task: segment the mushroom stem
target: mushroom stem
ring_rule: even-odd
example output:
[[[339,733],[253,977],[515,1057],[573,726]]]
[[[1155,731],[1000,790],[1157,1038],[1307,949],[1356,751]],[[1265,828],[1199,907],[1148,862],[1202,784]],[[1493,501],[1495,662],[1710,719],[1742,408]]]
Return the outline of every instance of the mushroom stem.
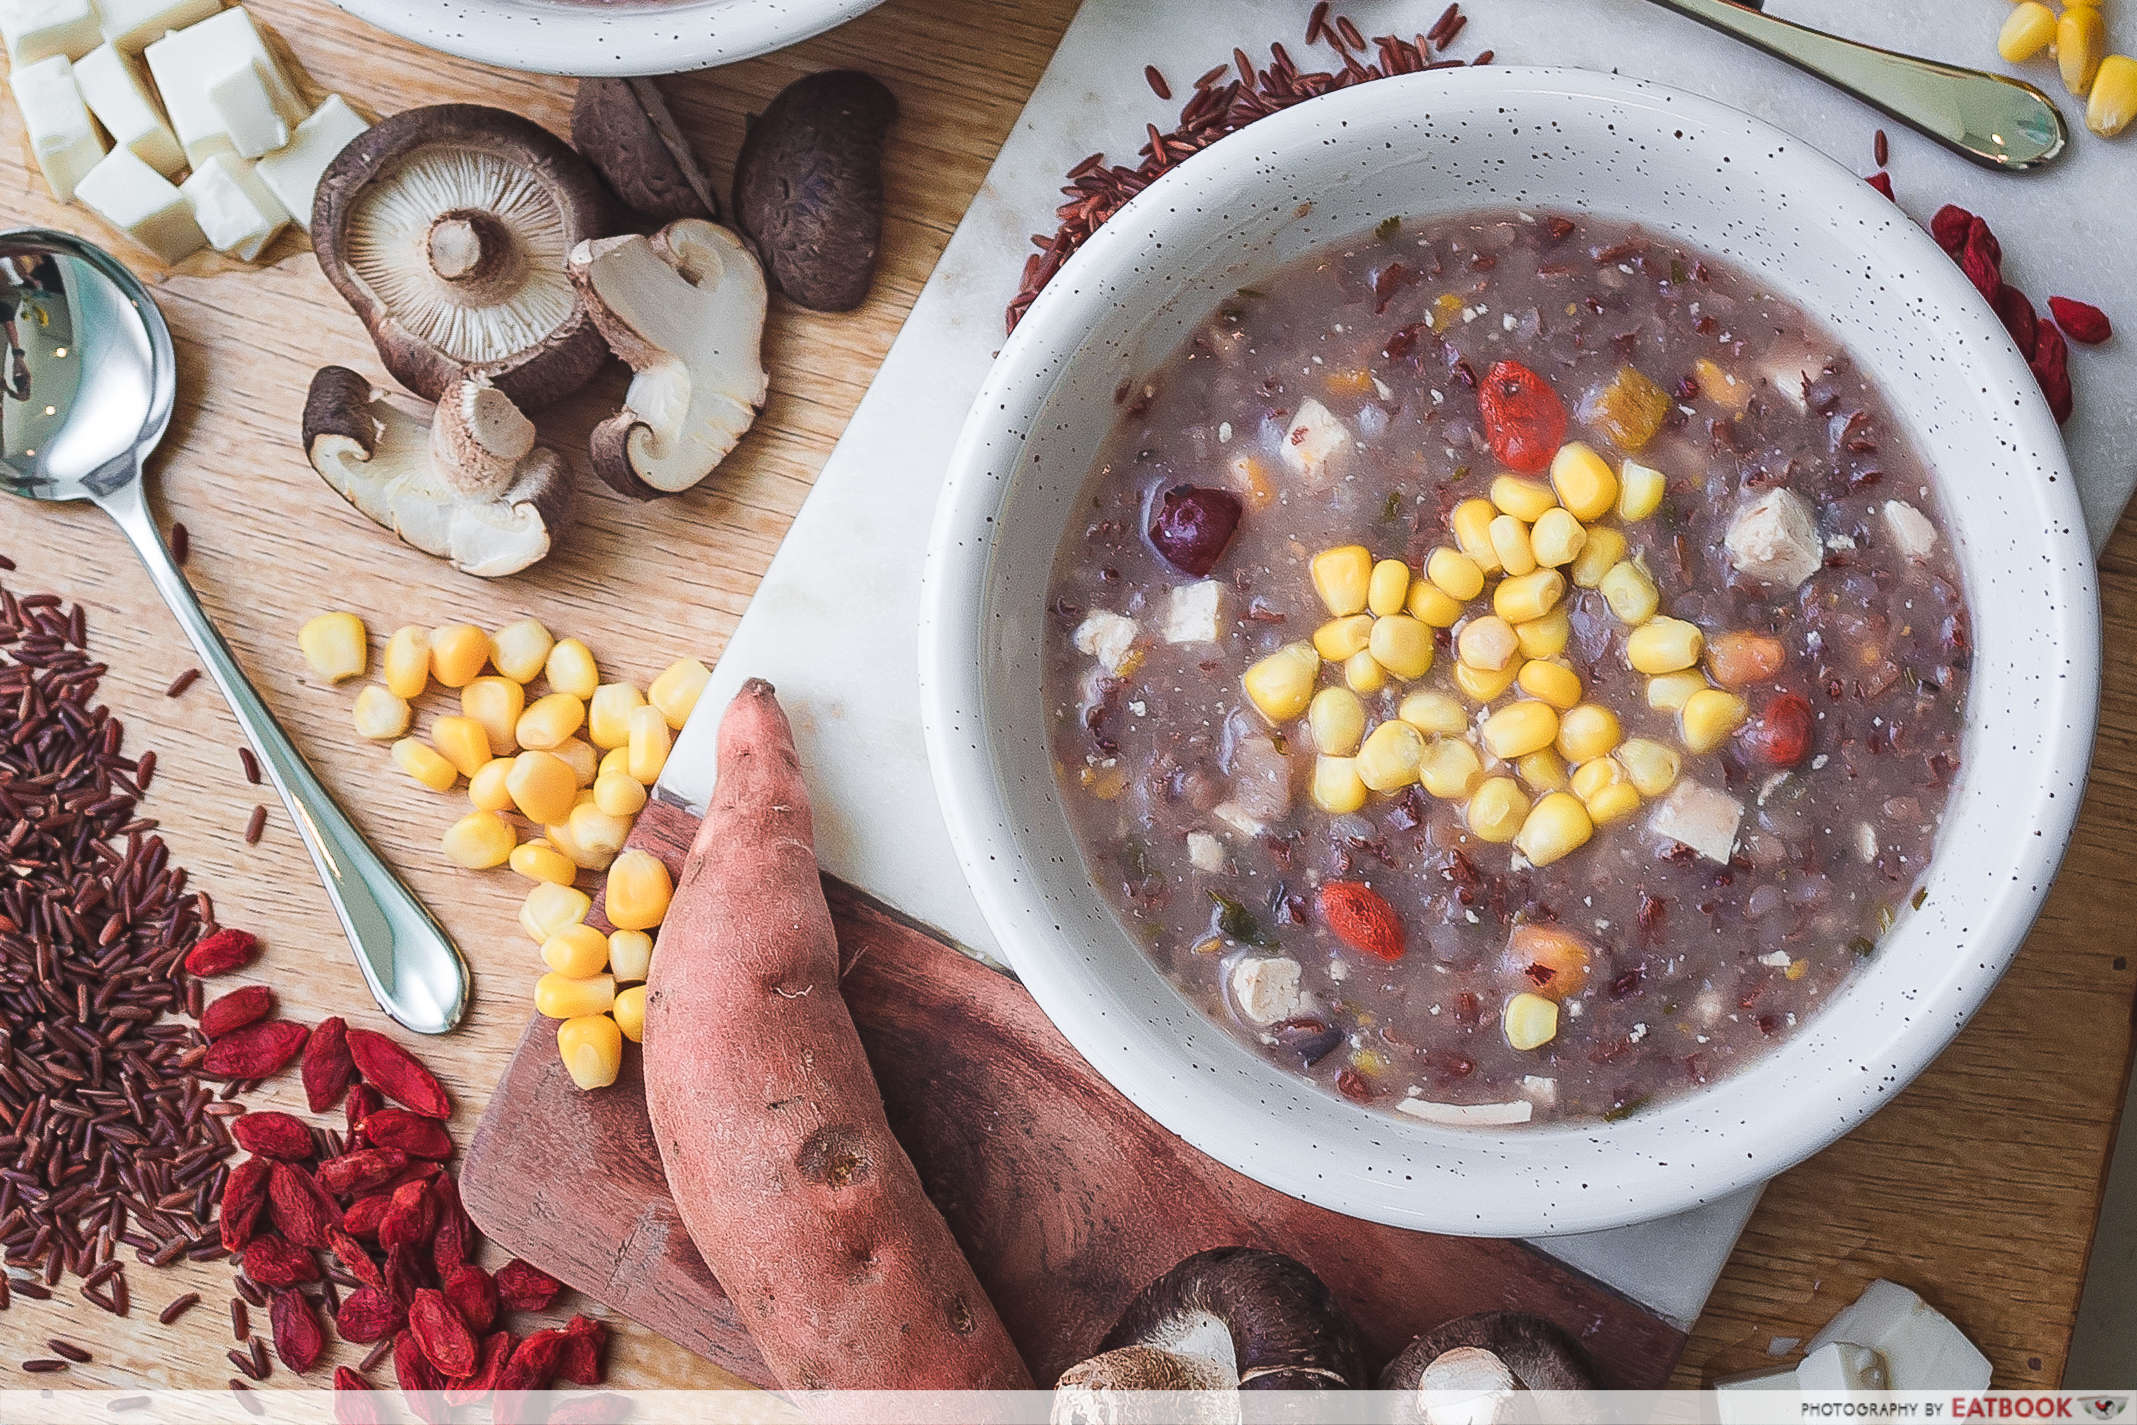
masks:
[[[438,405],[429,440],[432,458],[445,482],[458,493],[469,496],[496,496],[512,484],[521,461],[535,448],[536,427],[486,377],[470,374],[448,390]]]
[[[511,233],[495,214],[481,209],[459,208],[440,213],[429,227],[426,242],[429,265],[439,277],[449,282],[478,282],[495,274],[504,263],[512,248]]]

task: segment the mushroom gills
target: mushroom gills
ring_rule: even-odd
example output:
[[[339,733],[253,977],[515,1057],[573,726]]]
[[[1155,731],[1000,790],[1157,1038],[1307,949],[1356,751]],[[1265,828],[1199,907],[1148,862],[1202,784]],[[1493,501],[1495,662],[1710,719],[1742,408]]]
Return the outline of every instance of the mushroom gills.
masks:
[[[1205,1250],[1186,1259],[1139,1291],[1100,1346],[1102,1352],[1130,1345],[1146,1345],[1232,1363],[1241,1390],[1325,1390],[1362,1388],[1367,1379],[1357,1332],[1332,1293],[1309,1268],[1289,1256],[1256,1248],[1235,1246]]]

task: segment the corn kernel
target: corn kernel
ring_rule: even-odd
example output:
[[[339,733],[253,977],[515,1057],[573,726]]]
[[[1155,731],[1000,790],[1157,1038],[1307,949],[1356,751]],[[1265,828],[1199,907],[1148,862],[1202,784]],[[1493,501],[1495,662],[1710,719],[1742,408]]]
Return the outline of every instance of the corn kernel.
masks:
[[[462,775],[472,777],[492,760],[492,750],[481,724],[470,718],[462,716],[446,716],[434,719],[431,730],[431,741],[438,751]]]
[[[1373,561],[1370,551],[1359,544],[1328,549],[1314,556],[1310,565],[1310,574],[1317,593],[1330,613],[1338,618],[1358,614],[1366,609]]]
[[[1485,719],[1480,728],[1480,735],[1487,750],[1503,760],[1511,760],[1552,744],[1559,730],[1559,716],[1547,703],[1525,699],[1516,701]]]
[[[1561,508],[1547,510],[1530,529],[1531,550],[1539,566],[1552,570],[1572,564],[1587,541],[1587,530],[1571,513]]]
[[[1387,671],[1369,651],[1361,650],[1344,661],[1343,669],[1346,685],[1361,695],[1370,695],[1386,687]]]
[[[1430,627],[1404,614],[1397,613],[1378,619],[1373,625],[1368,647],[1372,657],[1396,679],[1408,681],[1423,677],[1432,667],[1435,649],[1433,632]]]
[[[590,702],[587,714],[588,735],[595,746],[604,750],[629,744],[629,716],[638,708],[645,705],[644,698],[635,686],[625,683],[610,683],[599,686]]]
[[[592,898],[572,885],[542,881],[535,885],[524,900],[520,913],[521,927],[538,946],[567,926],[582,922],[592,909]]]
[[[1499,512],[1488,499],[1472,498],[1459,503],[1450,516],[1450,529],[1461,552],[1469,556],[1485,575],[1499,572],[1502,566],[1491,538],[1491,525]]]
[[[1668,674],[1649,679],[1646,690],[1646,700],[1649,707],[1658,711],[1679,712],[1693,694],[1706,688],[1708,684],[1704,676],[1695,670]]]
[[[315,674],[336,684],[363,675],[368,665],[368,634],[362,622],[354,613],[334,612],[316,616],[301,626],[299,634],[300,649]]]
[[[595,660],[586,645],[575,637],[559,641],[552,647],[545,664],[545,675],[552,691],[567,694],[585,700],[591,699],[597,690],[598,678]]]
[[[1526,525],[1510,515],[1501,514],[1491,522],[1489,531],[1493,549],[1499,564],[1506,575],[1515,577],[1532,572],[1537,568]]]
[[[1517,759],[1515,764],[1517,776],[1537,792],[1565,791],[1569,785],[1566,767],[1554,748],[1543,748]]]
[[[1384,559],[1374,565],[1370,576],[1367,605],[1370,612],[1380,617],[1401,613],[1405,606],[1412,574],[1405,562],[1398,559]]]
[[[1569,710],[1561,716],[1556,748],[1570,762],[1583,762],[1609,753],[1620,741],[1622,735],[1619,720],[1614,712],[1598,704],[1582,704]]]
[[[1512,841],[1530,811],[1530,799],[1510,777],[1489,777],[1473,793],[1465,809],[1466,822],[1471,832],[1484,841],[1497,844]]]
[[[568,977],[552,971],[541,976],[536,984],[534,1002],[537,1012],[552,1018],[565,1019],[605,1014],[614,1002],[615,984],[612,976],[601,974],[583,978]]]
[[[522,713],[515,725],[515,737],[521,746],[534,750],[552,750],[576,733],[586,721],[587,707],[581,700],[567,693],[552,693],[537,700]]]
[[[422,626],[402,626],[389,639],[382,654],[381,673],[387,689],[403,699],[415,699],[427,689],[430,675],[430,630]]]
[[[433,791],[449,790],[459,778],[453,765],[429,745],[416,738],[403,738],[392,746],[391,755],[396,764],[411,777]]]
[[[659,925],[666,915],[672,895],[672,882],[665,864],[648,852],[633,849],[620,854],[608,872],[605,908],[609,921],[620,930],[647,930]]]
[[[1365,740],[1354,760],[1356,773],[1368,788],[1382,792],[1392,791],[1416,781],[1425,743],[1423,735],[1406,722],[1395,720],[1379,724]]]
[[[1266,720],[1276,724],[1289,722],[1305,712],[1314,693],[1321,662],[1320,654],[1309,643],[1297,642],[1283,646],[1250,666],[1242,676],[1242,690]]]
[[[570,888],[576,878],[577,867],[544,839],[536,838],[513,849],[508,863],[514,872],[528,879]]]
[[[613,749],[601,754],[596,771],[596,782],[600,777],[612,774],[629,777],[629,754],[627,745]]]
[[[576,804],[562,821],[544,825],[544,835],[579,870],[600,872],[608,869],[618,852],[612,847],[620,845],[623,837],[616,834],[605,818],[598,823],[591,819],[600,816],[590,799],[581,804]],[[582,804],[587,812],[586,829],[608,843],[590,846],[581,843],[574,833],[572,819],[578,815]]]
[[[1325,660],[1340,663],[1368,646],[1374,621],[1371,615],[1361,613],[1331,620],[1318,627],[1313,636],[1314,650]]]
[[[566,763],[572,770],[575,783],[580,789],[591,788],[597,779],[600,754],[582,738],[570,737],[548,751]]]
[[[1615,616],[1628,626],[1638,626],[1653,617],[1659,608],[1659,594],[1652,580],[1638,564],[1627,560],[1614,565],[1602,578],[1597,586]]]
[[[565,927],[542,944],[540,954],[551,971],[567,978],[583,979],[600,974],[609,967],[609,940],[592,926],[580,922]]]
[[[1628,459],[1621,465],[1617,512],[1620,520],[1637,521],[1651,517],[1659,507],[1666,491],[1666,480],[1660,471]]]
[[[1518,624],[1542,618],[1556,608],[1566,589],[1566,579],[1554,568],[1539,568],[1528,574],[1503,578],[1494,591],[1494,611],[1509,624]]]
[[[1698,627],[1684,620],[1667,617],[1657,617],[1635,628],[1627,638],[1626,657],[1632,668],[1645,674],[1658,675],[1691,669],[1698,664],[1704,644],[1703,636]]]
[[[622,1055],[620,1025],[606,1014],[592,1014],[568,1019],[558,1027],[557,1040],[560,1057],[575,1085],[581,1090],[590,1091],[612,1085],[620,1071]]]
[[[1541,866],[1552,864],[1586,843],[1593,834],[1593,822],[1581,802],[1569,793],[1557,792],[1543,797],[1530,812],[1513,844],[1532,865]]]
[[[1408,594],[1407,611],[1411,616],[1434,628],[1450,627],[1464,616],[1465,610],[1462,604],[1437,585],[1427,579],[1418,579],[1413,581]]]
[[[2071,94],[2080,98],[2088,95],[2106,53],[2106,33],[2104,20],[2099,9],[2084,4],[2067,7],[2055,25],[2056,56],[2062,80]]]
[[[590,796],[574,805],[566,823],[572,843],[590,853],[604,858],[603,865],[609,864],[622,849],[632,826],[631,817],[613,815],[603,811],[596,800]]]
[[[1632,738],[1625,741],[1615,751],[1616,760],[1624,767],[1627,779],[1642,797],[1656,798],[1665,794],[1676,781],[1681,769],[1681,761],[1674,750],[1661,743],[1645,738]]]
[[[511,826],[494,812],[477,810],[463,817],[447,830],[442,839],[442,849],[447,858],[459,865],[472,869],[486,869],[505,864],[515,846],[516,836]]]
[[[1435,739],[1427,744],[1418,765],[1417,779],[1428,793],[1447,801],[1466,800],[1483,775],[1481,760],[1473,747],[1465,740],[1449,737]]]
[[[1533,524],[1547,511],[1557,507],[1558,499],[1546,482],[1503,473],[1495,479],[1490,488],[1490,498],[1498,510],[1526,524]]]
[[[1307,719],[1316,750],[1329,756],[1348,757],[1355,753],[1365,731],[1366,711],[1361,700],[1347,688],[1331,687],[1317,692],[1308,708]]]
[[[507,784],[512,764],[511,757],[498,757],[486,762],[468,781],[468,794],[471,802],[478,811],[501,812],[515,809]]]
[[[1456,639],[1459,662],[1481,671],[1494,672],[1510,668],[1519,650],[1518,637],[1509,623],[1495,614],[1473,619],[1462,628]]]
[[[1629,781],[1619,780],[1601,789],[1583,803],[1591,819],[1598,827],[1626,818],[1639,808],[1641,797]]]
[[[1316,757],[1310,792],[1314,804],[1323,811],[1337,815],[1356,812],[1364,806],[1368,796],[1368,789],[1357,771],[1355,757],[1324,755]]]
[[[1582,692],[1582,681],[1569,667],[1540,660],[1530,660],[1522,665],[1516,681],[1525,693],[1560,711],[1569,709],[1579,702]]]
[[[1588,527],[1586,541],[1569,569],[1573,583],[1580,588],[1596,588],[1611,568],[1625,558],[1629,545],[1623,533],[1611,526]]]
[[[1397,717],[1424,733],[1436,735],[1459,735],[1467,730],[1469,718],[1465,709],[1453,698],[1435,691],[1417,691],[1406,696],[1399,705]]]
[[[1550,470],[1550,479],[1561,504],[1580,521],[1592,522],[1611,512],[1618,495],[1618,481],[1605,461],[1592,448],[1581,442],[1568,442],[1554,455]]]
[[[1632,366],[1621,366],[1611,381],[1582,405],[1579,415],[1585,424],[1602,432],[1620,451],[1633,452],[1645,446],[1659,429],[1671,406],[1669,394]],[[1614,500],[1614,494],[1603,503],[1606,510]]]
[[[597,807],[610,816],[633,817],[642,809],[648,799],[645,787],[629,776],[611,773],[598,776],[593,785]]]
[[[444,687],[455,689],[463,687],[479,675],[488,660],[489,642],[483,631],[469,624],[449,624],[434,629],[430,636],[430,672],[432,677]]]
[[[1517,665],[1511,661],[1505,668],[1495,671],[1478,669],[1457,661],[1452,670],[1455,683],[1461,691],[1479,703],[1490,703],[1504,693],[1513,683],[1518,671]]]
[[[2112,137],[2118,134],[2137,117],[2137,59],[2118,54],[2108,56],[2100,63],[2087,103],[2085,122],[2091,131],[2102,137]]]
[[[524,618],[498,630],[489,637],[489,661],[503,677],[517,684],[526,684],[542,673],[555,642],[553,636],[537,619]]]
[[[628,982],[643,981],[648,977],[654,942],[650,934],[642,930],[615,930],[608,936],[608,958],[611,971],[619,981]]]
[[[1486,575],[1474,558],[1457,550],[1442,546],[1433,550],[1426,563],[1425,574],[1432,584],[1456,601],[1465,602],[1476,598],[1483,590]]]
[[[1562,602],[1558,607],[1540,618],[1523,622],[1514,628],[1520,653],[1526,659],[1550,659],[1563,652],[1570,640],[1570,616]]]
[[[1722,690],[1707,688],[1692,694],[1679,712],[1681,733],[1688,750],[1701,754],[1715,750],[1746,720],[1748,709],[1743,699]]]
[[[1711,359],[1703,357],[1695,361],[1692,374],[1700,395],[1731,415],[1740,415],[1748,406],[1754,390],[1748,381],[1739,379]]]
[[[354,703],[352,716],[355,728],[362,737],[375,740],[399,738],[407,732],[412,719],[412,711],[407,701],[380,684],[369,684],[359,691]]]
[[[648,690],[647,700],[660,710],[672,730],[682,730],[710,678],[710,670],[696,658],[684,658],[672,664],[654,679]]]
[[[519,753],[507,778],[507,786],[518,809],[532,821],[545,824],[557,822],[568,816],[577,787],[571,766],[552,754],[541,750]]]
[[[1524,1052],[1540,1048],[1556,1037],[1559,1011],[1555,1001],[1525,990],[1509,999],[1502,1012],[1502,1026],[1508,1043],[1516,1050]]]
[[[1625,780],[1624,769],[1612,756],[1600,756],[1587,761],[1574,768],[1569,778],[1569,788],[1574,795],[1587,802],[1611,786]]]
[[[643,1041],[647,988],[642,984],[618,991],[612,1010],[612,1017],[622,1035],[634,1043]]]
[[[525,691],[519,682],[499,675],[486,675],[474,679],[460,691],[461,713],[481,725],[494,755],[503,756],[519,750],[515,727],[525,708]]]

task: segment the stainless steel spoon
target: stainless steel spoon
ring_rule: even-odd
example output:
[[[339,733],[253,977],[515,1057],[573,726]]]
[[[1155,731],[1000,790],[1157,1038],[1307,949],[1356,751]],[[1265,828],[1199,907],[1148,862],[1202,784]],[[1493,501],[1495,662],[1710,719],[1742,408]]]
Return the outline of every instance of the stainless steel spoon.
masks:
[[[2068,138],[2065,120],[2052,101],[2036,87],[2011,78],[1935,62],[1846,40],[1758,12],[1757,8],[1727,0],[1653,0],[1658,3],[1784,59],[1978,163],[1999,171],[2016,172],[2046,165],[2063,152]]]
[[[434,1034],[451,1030],[463,1017],[469,993],[468,967],[443,928],[379,857],[317,779],[252,687],[178,568],[147,511],[142,463],[162,437],[173,411],[175,366],[169,329],[149,293],[123,265],[93,244],[53,230],[19,229],[0,233],[0,310],[8,348],[0,363],[0,488],[43,502],[89,499],[111,516],[127,537],[243,726],[312,855],[372,992],[386,1013],[415,1032]]]

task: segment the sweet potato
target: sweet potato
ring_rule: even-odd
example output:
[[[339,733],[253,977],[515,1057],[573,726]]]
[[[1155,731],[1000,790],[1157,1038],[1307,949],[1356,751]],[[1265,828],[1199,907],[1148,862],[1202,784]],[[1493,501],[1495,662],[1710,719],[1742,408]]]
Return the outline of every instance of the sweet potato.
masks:
[[[813,851],[813,821],[789,725],[768,683],[752,679],[735,696],[718,731],[718,783],[663,926],[649,985],[644,1036],[646,1094],[656,1140],[683,1223],[747,1325],[772,1372],[787,1389],[1031,1389],[1028,1370],[887,1122],[878,1088],[841,994],[839,952]]]

